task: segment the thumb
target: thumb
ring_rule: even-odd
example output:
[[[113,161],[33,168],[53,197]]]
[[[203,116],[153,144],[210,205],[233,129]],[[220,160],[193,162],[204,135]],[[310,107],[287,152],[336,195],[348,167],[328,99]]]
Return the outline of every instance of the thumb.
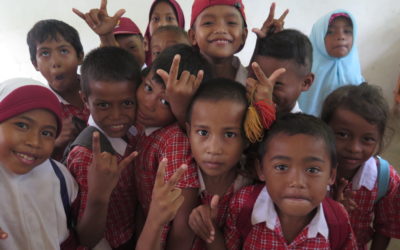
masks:
[[[121,9],[117,11],[112,18],[115,20],[119,20],[123,15],[126,11],[124,10],[126,9]]]
[[[121,171],[123,169],[132,162],[132,160],[139,154],[137,153],[139,152],[135,151],[133,152],[126,157],[119,163],[118,167]]]
[[[166,85],[167,88],[168,86],[169,73],[162,69],[158,69],[156,72],[162,79],[163,81]]]

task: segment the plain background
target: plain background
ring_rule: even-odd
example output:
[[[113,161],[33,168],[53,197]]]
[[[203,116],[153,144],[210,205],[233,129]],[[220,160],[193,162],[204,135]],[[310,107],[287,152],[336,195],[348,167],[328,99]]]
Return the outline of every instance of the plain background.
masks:
[[[358,23],[359,30],[358,45],[363,74],[367,81],[382,87],[385,96],[391,105],[393,102],[393,92],[400,70],[400,0],[394,0],[295,0],[282,0],[277,2],[276,12],[278,17],[287,8],[291,10],[286,19],[285,28],[295,28],[308,35],[314,22],[320,17],[333,10],[341,8],[352,12]],[[98,8],[101,0],[0,0],[0,82],[6,79],[14,77],[29,77],[45,82],[43,77],[32,66],[26,41],[26,34],[34,23],[42,19],[58,19],[66,22],[78,30],[86,53],[98,46],[99,42],[98,38],[82,20],[70,10],[74,7],[86,13],[90,8]],[[273,1],[255,0],[243,0],[247,17],[249,32],[245,48],[238,55],[241,59],[243,64],[247,65],[255,44],[255,36],[250,30],[254,27],[260,27],[268,15],[270,5]],[[152,0],[108,0],[109,15],[113,14],[120,8],[126,8],[125,15],[135,21],[144,34],[148,19],[148,13]],[[384,155],[391,162],[396,166],[400,164],[399,149],[400,136],[396,135]],[[178,0],[185,14],[187,30],[189,24],[192,0]],[[392,240],[390,249],[400,249],[399,240]],[[393,128],[399,130],[400,120],[395,119]]]
[[[308,35],[314,22],[328,12],[340,8],[345,9],[353,13],[358,23],[359,29],[358,45],[363,74],[367,81],[382,87],[385,96],[392,105],[393,101],[393,92],[400,70],[400,1],[396,0],[334,0],[325,1],[317,0],[282,0],[276,2],[277,6],[276,11],[278,17],[287,8],[291,11],[286,19],[285,28],[295,28]],[[86,13],[90,8],[98,8],[101,0],[36,0],[32,1],[20,0],[0,0],[0,53],[1,57],[0,64],[0,82],[11,77],[30,77],[45,82],[40,73],[35,71],[30,62],[28,48],[26,44],[26,35],[30,28],[39,20],[52,18],[64,21],[76,28],[80,34],[81,40],[86,53],[98,46],[99,42],[97,37],[82,20],[70,10],[74,7]],[[260,27],[268,14],[271,1],[257,0],[243,0],[247,17],[249,32],[245,47],[238,55],[241,59],[243,64],[247,65],[255,44],[255,36],[250,30],[254,27]],[[125,15],[135,21],[144,34],[148,19],[148,13],[152,0],[108,0],[108,6],[109,14],[113,14],[120,8],[126,8]],[[186,24],[186,29],[188,29],[190,19],[192,0],[178,0],[185,14]]]

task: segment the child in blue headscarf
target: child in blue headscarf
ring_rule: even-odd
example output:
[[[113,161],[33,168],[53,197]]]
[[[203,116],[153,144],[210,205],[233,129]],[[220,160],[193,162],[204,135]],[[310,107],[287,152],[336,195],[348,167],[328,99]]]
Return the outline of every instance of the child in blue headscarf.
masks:
[[[313,84],[308,91],[302,93],[299,99],[299,104],[302,111],[309,114],[319,116],[323,102],[330,93],[341,86],[349,84],[358,85],[364,81],[361,71],[357,47],[355,46],[357,35],[357,26],[354,17],[348,11],[342,10],[337,10],[327,14],[318,20],[313,26],[310,37],[311,42],[313,46],[313,62],[312,71],[315,75],[315,79]]]

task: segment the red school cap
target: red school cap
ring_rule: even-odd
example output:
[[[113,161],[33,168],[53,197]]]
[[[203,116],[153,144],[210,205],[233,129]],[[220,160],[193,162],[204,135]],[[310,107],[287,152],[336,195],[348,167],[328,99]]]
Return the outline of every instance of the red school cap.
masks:
[[[118,22],[113,31],[114,36],[115,35],[120,34],[127,34],[138,35],[142,36],[142,34],[140,30],[136,24],[130,19],[126,17],[121,17],[118,21]]]
[[[246,22],[246,18],[244,9],[244,5],[242,1],[243,0],[194,0],[192,7],[191,21],[190,26],[192,27],[196,19],[203,10],[209,7],[216,5],[226,5],[235,7],[241,14],[243,18],[245,25],[246,26],[247,26]]]

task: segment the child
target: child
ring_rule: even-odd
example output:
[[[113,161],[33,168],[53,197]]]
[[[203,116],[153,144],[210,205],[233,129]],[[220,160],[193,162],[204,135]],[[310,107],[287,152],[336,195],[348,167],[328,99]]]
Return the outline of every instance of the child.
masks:
[[[152,54],[151,58],[153,62],[159,54],[166,48],[176,44],[185,44],[190,45],[187,34],[183,29],[177,26],[173,26],[169,25],[167,26],[163,26],[159,28],[153,33],[151,42],[150,46]]]
[[[130,135],[128,132],[134,123],[136,110],[136,88],[141,81],[140,68],[132,55],[123,49],[114,47],[104,47],[92,51],[85,59],[81,68],[82,76],[81,86],[82,90],[81,97],[90,111],[89,126],[77,138],[72,144],[67,160],[68,168],[80,186],[78,197],[79,211],[78,224],[83,222],[83,216],[97,206],[103,207],[103,213],[97,217],[97,226],[88,232],[87,238],[92,239],[87,245],[93,247],[98,242],[97,247],[114,248],[133,248],[135,243],[133,239],[134,233],[134,221],[136,202],[136,197],[133,166],[130,164],[122,170],[121,174],[117,176],[116,188],[104,190],[103,199],[96,204],[92,204],[87,200],[93,190],[91,183],[94,179],[103,177],[99,175],[89,180],[88,175],[92,170],[91,164],[93,158],[96,154],[90,145],[93,131],[98,131],[101,144],[101,150],[113,154],[113,162],[118,161],[120,165],[130,160],[135,154],[127,141]]]
[[[62,128],[61,107],[57,98],[48,88],[31,79],[17,78],[0,83],[0,191],[1,199],[0,210],[0,249],[60,249],[61,243],[69,237],[68,216],[65,209],[75,200],[78,190],[77,184],[66,168],[61,164],[49,159],[54,148],[56,137],[60,135]],[[4,240],[1,235],[2,229],[9,234]]]
[[[174,0],[154,0],[150,8],[149,15],[149,22],[146,29],[145,35],[145,39],[147,46],[151,45],[153,33],[160,27],[170,25],[177,26],[184,30],[185,28],[185,21],[183,12],[178,2]],[[149,47],[146,52],[146,64],[151,66],[152,60],[152,54],[151,47]]]
[[[56,140],[55,149],[53,155],[54,159],[60,160],[64,150],[68,143],[72,141],[86,125],[89,114],[88,110],[84,105],[79,95],[80,87],[80,80],[77,71],[78,65],[80,65],[83,59],[83,48],[79,38],[78,32],[71,26],[61,21],[55,20],[42,20],[35,24],[28,33],[27,38],[31,61],[37,71],[39,71],[47,81],[49,86],[59,99],[62,106],[63,131]]]
[[[188,110],[186,129],[189,137],[192,152],[199,170],[200,189],[199,193],[201,205],[192,211],[189,222],[192,229],[198,236],[195,241],[192,249],[206,249],[206,243],[213,243],[215,232],[223,228],[227,215],[228,206],[231,198],[235,192],[252,181],[241,166],[242,153],[249,143],[244,132],[244,118],[247,113],[248,105],[245,87],[239,83],[228,79],[217,78],[206,82],[202,83],[192,100]],[[207,233],[202,233],[203,227]]]
[[[238,81],[244,85],[247,77],[247,70],[241,64],[239,59],[233,55],[240,51],[244,46],[247,35],[247,27],[244,10],[244,6],[241,0],[219,0],[213,1],[199,0],[195,0],[192,6],[192,12],[189,36],[193,46],[196,46],[212,65],[216,77],[222,77]]]
[[[326,197],[327,190],[334,182],[336,174],[336,157],[333,134],[327,126],[317,118],[302,114],[294,114],[288,113],[274,123],[261,143],[259,150],[259,162],[257,169],[260,178],[265,184],[246,187],[237,193],[230,203],[228,216],[224,234],[227,249],[349,249],[355,249],[356,243],[346,211],[340,204]]]
[[[273,101],[277,106],[277,110],[278,114],[292,113],[301,112],[297,102],[298,97],[303,91],[307,91],[311,86],[315,76],[311,73],[312,61],[312,46],[307,36],[296,30],[287,29],[270,35],[265,38],[259,39],[258,48],[255,52],[253,59],[260,67],[266,76],[270,76],[274,71],[280,68],[285,68],[286,72],[279,77],[277,79],[273,89]],[[250,69],[249,76],[254,78],[254,71]],[[253,69],[256,66],[252,65]]]
[[[336,148],[338,159],[338,173],[337,180],[344,182],[344,190],[335,189],[335,196],[341,195],[342,191],[345,195],[347,200],[352,200],[353,207],[348,209],[352,227],[355,233],[359,249],[365,249],[368,242],[372,239],[372,249],[386,249],[391,237],[400,238],[399,206],[400,202],[396,196],[400,183],[400,179],[394,168],[385,161],[376,156],[382,149],[389,113],[388,105],[378,88],[364,83],[358,86],[344,86],[331,93],[324,102],[321,117],[332,129],[336,138]],[[380,178],[386,174],[386,183]],[[381,188],[386,185],[386,189]]]
[[[357,27],[356,22],[352,14],[344,10],[336,10],[320,18],[313,26],[310,37],[314,50],[312,72],[316,75],[314,85],[306,92],[302,93],[299,99],[300,108],[306,113],[318,116],[321,112],[322,104],[325,99],[332,91],[341,86],[348,84],[358,85],[363,82],[356,43],[357,33]]]

